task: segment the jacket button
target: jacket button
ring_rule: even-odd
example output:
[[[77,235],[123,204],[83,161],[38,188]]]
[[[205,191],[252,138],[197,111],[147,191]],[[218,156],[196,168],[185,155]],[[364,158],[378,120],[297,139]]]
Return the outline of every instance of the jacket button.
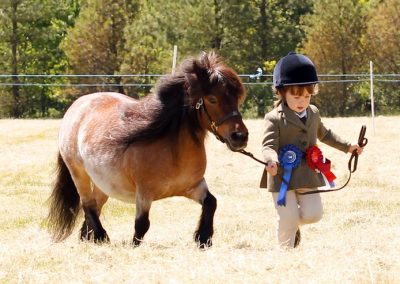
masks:
[[[306,133],[308,132],[304,129],[302,129],[301,131],[302,133]]]
[[[304,146],[307,146],[307,142],[304,141],[300,143]]]

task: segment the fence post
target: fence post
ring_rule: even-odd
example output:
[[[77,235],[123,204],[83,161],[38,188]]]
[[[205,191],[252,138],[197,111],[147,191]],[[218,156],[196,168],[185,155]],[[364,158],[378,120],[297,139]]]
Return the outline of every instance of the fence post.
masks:
[[[370,91],[371,109],[372,121],[373,131],[374,136],[375,134],[375,118],[374,101],[373,83],[373,63],[374,62],[370,61]]]
[[[176,67],[177,53],[177,45],[174,45],[173,54],[172,70],[172,74],[176,73],[175,72]]]

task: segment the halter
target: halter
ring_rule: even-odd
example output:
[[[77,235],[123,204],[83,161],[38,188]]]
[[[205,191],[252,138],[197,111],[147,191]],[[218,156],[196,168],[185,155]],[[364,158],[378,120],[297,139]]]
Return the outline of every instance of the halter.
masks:
[[[204,102],[203,98],[200,98],[196,104],[196,109],[199,110],[202,106],[210,123],[211,132],[214,134],[217,139],[223,143],[226,143],[224,138],[218,133],[218,127],[231,118],[237,116],[241,117],[241,114],[237,111],[236,110],[229,113],[225,115],[216,122],[211,118],[211,116],[207,110],[206,106]]]

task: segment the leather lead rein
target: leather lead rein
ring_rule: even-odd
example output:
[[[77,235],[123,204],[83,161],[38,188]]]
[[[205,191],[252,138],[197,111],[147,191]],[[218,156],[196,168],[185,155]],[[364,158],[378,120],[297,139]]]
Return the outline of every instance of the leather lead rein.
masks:
[[[298,194],[302,195],[306,195],[310,194],[319,193],[331,192],[340,190],[347,186],[351,178],[351,174],[355,172],[357,170],[358,160],[358,154],[356,149],[352,153],[348,163],[349,176],[347,180],[344,185],[338,188],[325,190],[316,190],[307,192],[299,193]],[[368,144],[368,140],[369,139],[365,138],[366,131],[366,127],[364,124],[361,128],[358,141],[358,146],[363,147]]]

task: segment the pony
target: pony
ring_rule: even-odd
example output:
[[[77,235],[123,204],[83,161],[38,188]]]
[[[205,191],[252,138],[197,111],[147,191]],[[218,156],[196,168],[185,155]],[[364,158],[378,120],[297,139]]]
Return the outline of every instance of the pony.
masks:
[[[246,148],[249,134],[238,109],[246,95],[242,82],[233,69],[226,65],[223,59],[215,52],[203,53],[197,58],[189,58],[183,61],[176,73],[165,76],[158,80],[154,92],[138,100],[119,93],[103,92],[89,94],[80,97],[68,108],[62,120],[59,133],[58,158],[56,178],[49,200],[50,207],[47,219],[50,233],[55,241],[62,241],[71,235],[81,208],[84,213],[84,220],[80,232],[80,239],[93,241],[98,243],[111,241],[99,218],[102,208],[110,197],[136,204],[133,245],[139,246],[150,226],[149,213],[153,201],[174,196],[184,196],[201,204],[202,210],[198,226],[194,234],[195,241],[200,248],[210,247],[212,243],[214,214],[217,206],[217,199],[210,193],[204,176],[207,162],[204,142],[208,132],[212,132],[234,152]]]

